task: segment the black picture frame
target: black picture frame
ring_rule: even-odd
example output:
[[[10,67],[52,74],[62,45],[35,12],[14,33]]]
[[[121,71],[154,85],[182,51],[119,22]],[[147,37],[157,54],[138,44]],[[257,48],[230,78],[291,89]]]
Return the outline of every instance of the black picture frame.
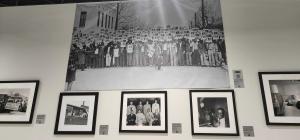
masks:
[[[202,135],[223,136],[238,136],[240,135],[237,115],[234,90],[190,90],[189,93],[190,101],[190,105],[191,125],[191,130],[192,135]],[[213,129],[215,128],[213,128],[214,126],[207,126],[207,128],[212,128],[211,130],[207,131],[206,131],[204,127],[200,127],[200,121],[197,122],[199,123],[194,122],[196,121],[195,117],[196,115],[198,119],[199,117],[199,108],[200,104],[198,104],[199,98],[210,98],[212,99],[217,98],[221,98],[219,97],[224,98],[226,97],[226,102],[223,103],[226,104],[227,102],[227,111],[229,117],[230,115],[232,118],[230,122],[230,117],[226,119],[229,119],[228,124],[230,124],[230,128],[229,126],[228,129],[231,129],[232,132],[223,132],[222,133],[223,127],[222,130],[218,130],[218,128]],[[193,124],[199,124],[199,126],[198,127]],[[223,109],[223,114],[225,114],[224,111]],[[214,96],[210,96],[210,94],[212,95]],[[214,124],[209,124],[212,125]]]
[[[120,113],[119,132],[122,133],[168,133],[168,124],[167,97],[167,91],[122,91],[121,96]],[[147,130],[142,128],[138,129],[123,129],[123,127],[128,127],[123,124],[127,124],[126,123],[124,120],[125,117],[123,115],[126,113],[124,109],[123,111],[123,108],[127,107],[127,101],[124,101],[124,99],[126,95],[128,95],[132,98],[137,98],[135,97],[144,98],[154,98],[161,97],[160,100],[160,116],[164,116],[163,119],[160,119],[161,123],[161,128],[163,128],[159,130],[155,130],[147,129]],[[157,97],[153,97],[153,95],[158,95]],[[126,102],[126,106],[123,106],[125,102]],[[146,128],[148,126],[142,126],[142,127]],[[152,95],[148,97],[147,96],[147,95]],[[162,99],[163,98],[165,99]],[[164,115],[161,115],[162,114]],[[163,121],[165,122],[162,122]]]
[[[58,135],[59,134],[66,134],[83,135],[91,135],[95,134],[95,130],[97,114],[98,102],[99,93],[97,92],[63,92],[61,93],[60,93],[58,106],[56,120],[55,125],[54,134]],[[59,130],[60,119],[62,106],[62,102],[64,97],[74,97],[76,96],[83,97],[94,96],[94,104],[90,106],[94,108],[92,112],[93,114],[92,120],[91,123],[90,130],[88,131],[82,131],[78,130],[74,131],[63,130]]]
[[[28,99],[25,99],[26,109],[25,113],[27,117],[24,117],[24,119],[20,118],[21,119],[13,120],[15,119],[14,115],[9,115],[10,120],[4,119],[0,117],[0,124],[30,124],[32,123],[35,107],[38,91],[40,81],[38,80],[22,80],[18,81],[0,81],[0,91],[2,87],[3,90],[11,90],[13,93],[13,90],[16,90],[22,88],[26,88],[31,90],[33,90],[28,93],[27,93],[29,97],[26,98]],[[7,113],[11,112],[10,108],[8,112],[6,108],[8,100],[13,96],[7,94],[6,95],[4,91],[2,91],[0,99],[2,98],[2,100],[0,103],[0,110],[3,114],[2,110],[3,111],[6,113]],[[9,87],[9,85],[13,86],[14,85],[18,88]],[[19,104],[23,104],[24,98],[22,96],[22,101],[23,102]],[[29,108],[31,104],[31,108],[29,109],[27,109],[28,105],[29,105]],[[18,105],[19,107],[23,105]],[[7,84],[8,85],[3,85],[3,84]],[[21,93],[17,93],[21,95]],[[30,105],[29,104],[27,103],[30,103]]]
[[[295,126],[299,126],[300,124],[300,115],[299,117],[293,116],[289,116],[288,114],[284,113],[285,114],[279,113],[281,111],[275,111],[274,102],[273,100],[274,94],[276,94],[274,90],[278,90],[278,95],[283,97],[284,96],[287,96],[280,93],[280,87],[278,86],[285,86],[288,84],[293,84],[292,81],[300,81],[300,71],[272,71],[274,72],[268,71],[270,72],[258,72],[260,88],[261,88],[261,93],[264,111],[265,117],[266,125],[280,125]],[[278,108],[282,107],[284,108],[288,107],[289,108],[292,106],[296,106],[294,105],[287,105],[290,103],[284,99],[286,97],[284,97],[282,101],[277,100],[279,105]],[[292,117],[297,118],[295,119],[299,118],[298,121],[292,120]],[[285,84],[281,83],[280,82],[280,81],[285,82],[283,81],[287,82]],[[280,117],[280,120],[276,119]],[[290,81],[292,83],[287,83]],[[287,118],[283,119],[281,119],[285,117]],[[268,81],[268,83],[265,82]],[[275,83],[275,87],[274,86]]]

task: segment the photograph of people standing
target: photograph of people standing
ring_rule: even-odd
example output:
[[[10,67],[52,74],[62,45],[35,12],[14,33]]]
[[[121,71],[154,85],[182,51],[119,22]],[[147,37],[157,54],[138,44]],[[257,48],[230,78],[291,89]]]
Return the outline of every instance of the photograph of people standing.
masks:
[[[127,106],[127,119],[126,117],[127,124],[126,122],[127,125],[144,126],[160,126],[161,124],[161,122],[160,117],[161,119],[160,112],[160,98],[128,98],[127,101],[128,105]]]
[[[152,0],[142,0],[138,1],[127,1],[121,2],[117,1],[86,4],[79,4],[76,9],[73,33],[68,66],[65,89],[69,90],[125,89],[160,88],[175,88],[181,85],[187,88],[220,88],[229,87],[229,80],[225,41],[220,0],[164,0],[160,3]],[[171,82],[161,81],[167,77]],[[190,78],[184,75],[195,75]],[[126,80],[115,80],[121,77]],[[132,77],[143,77],[141,78],[130,78]],[[143,84],[146,80],[147,84]]]

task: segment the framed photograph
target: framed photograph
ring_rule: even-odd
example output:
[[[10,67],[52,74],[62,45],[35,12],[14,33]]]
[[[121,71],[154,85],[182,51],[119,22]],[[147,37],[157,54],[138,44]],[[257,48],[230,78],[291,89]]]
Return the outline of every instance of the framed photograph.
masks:
[[[28,81],[0,81],[0,123],[28,123],[26,124],[32,123],[32,119],[33,117],[36,99],[39,85],[39,81],[37,80],[32,80]]]
[[[259,77],[260,83],[263,102],[265,114],[266,122],[267,125],[300,125],[300,72],[259,72]]]
[[[150,133],[168,133],[167,116],[167,91],[128,91],[122,93],[121,100],[119,132]]]
[[[60,93],[58,108],[56,121],[54,134],[95,134],[95,127],[97,112],[98,96],[98,92],[71,92],[67,93]]]
[[[190,99],[191,117],[192,135],[214,135],[235,136],[239,136],[239,131],[237,117],[236,112],[234,92],[233,90],[190,90]]]

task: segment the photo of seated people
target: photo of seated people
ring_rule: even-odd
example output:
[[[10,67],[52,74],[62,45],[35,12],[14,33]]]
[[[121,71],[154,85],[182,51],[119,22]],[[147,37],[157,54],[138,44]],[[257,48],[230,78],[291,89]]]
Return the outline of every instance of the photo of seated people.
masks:
[[[228,128],[230,127],[229,120],[227,103],[227,99],[225,98],[220,97],[220,98],[197,98],[199,118],[199,127],[213,127],[224,128]]]
[[[274,113],[275,116],[300,116],[300,92],[299,94],[300,88],[300,80],[270,80],[270,85],[272,101],[273,105]]]
[[[159,126],[161,125],[160,114],[161,109],[160,108],[160,98],[128,98],[127,101],[127,111],[126,115],[127,115],[126,121],[127,121],[126,125],[129,126]]]

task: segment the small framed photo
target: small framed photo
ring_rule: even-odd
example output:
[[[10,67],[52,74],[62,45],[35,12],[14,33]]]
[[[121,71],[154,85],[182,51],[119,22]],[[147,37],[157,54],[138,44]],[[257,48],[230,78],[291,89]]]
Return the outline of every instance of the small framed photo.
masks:
[[[127,91],[122,93],[121,100],[119,132],[148,133],[168,133],[167,118],[167,91]]]
[[[237,117],[236,112],[234,92],[233,90],[190,90],[190,99],[191,117],[192,135],[212,135],[235,136],[239,136],[239,131]]]
[[[263,102],[265,114],[266,122],[267,125],[300,125],[300,72],[259,72],[259,77],[260,83]]]
[[[0,81],[0,123],[23,123],[28,124],[32,123],[36,99],[39,85],[39,81],[37,80],[32,80],[28,81]]]
[[[57,114],[55,127],[54,134],[95,134],[95,127],[97,112],[98,96],[98,92],[66,92],[60,94]]]

